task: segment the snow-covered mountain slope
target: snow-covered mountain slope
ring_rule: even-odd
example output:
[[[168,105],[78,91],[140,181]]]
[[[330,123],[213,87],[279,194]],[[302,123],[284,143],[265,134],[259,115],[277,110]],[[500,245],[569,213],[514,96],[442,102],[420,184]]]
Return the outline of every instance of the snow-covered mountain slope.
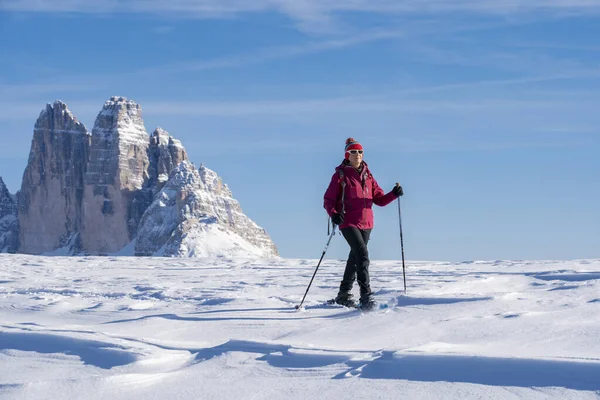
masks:
[[[171,173],[169,180],[142,217],[135,246],[135,255],[185,256],[199,257],[220,255],[225,256],[277,256],[277,250],[265,231],[244,215],[237,201],[233,199],[231,192],[215,172],[203,167],[198,171],[191,162],[183,161]]]
[[[309,292],[304,312],[295,310],[314,271],[317,260],[224,258],[189,259],[112,257],[46,257],[2,254],[0,260],[0,399],[248,399],[530,399],[599,399],[600,388],[600,260],[491,262],[407,262],[408,293],[404,294],[401,262],[374,260],[370,267],[375,298],[393,305],[387,312],[365,313],[321,304],[336,294],[345,261],[325,259]]]

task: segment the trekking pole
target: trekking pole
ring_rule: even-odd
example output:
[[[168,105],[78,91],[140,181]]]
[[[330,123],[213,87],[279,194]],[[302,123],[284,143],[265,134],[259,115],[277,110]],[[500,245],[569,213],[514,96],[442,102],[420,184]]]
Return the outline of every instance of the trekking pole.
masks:
[[[326,245],[324,249],[320,259],[315,270],[302,300],[300,304],[294,307],[298,310],[300,310],[304,302],[309,290],[312,283],[315,277],[321,263],[325,255],[330,243],[333,236],[334,236],[335,232],[336,225],[334,224],[330,235]]]
[[[398,208],[399,218],[400,240],[401,244],[402,264],[403,271],[404,285],[404,289],[405,295],[407,290],[406,283],[405,262],[403,239],[402,223],[401,210],[400,197],[398,197]],[[396,186],[399,186],[398,182]]]

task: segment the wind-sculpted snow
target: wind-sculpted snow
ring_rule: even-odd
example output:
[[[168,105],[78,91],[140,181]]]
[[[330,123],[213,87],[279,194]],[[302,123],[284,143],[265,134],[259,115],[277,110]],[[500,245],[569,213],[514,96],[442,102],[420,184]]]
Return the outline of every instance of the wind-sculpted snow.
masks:
[[[277,252],[266,232],[244,215],[238,203],[231,197],[231,193],[214,172],[202,166],[199,172],[191,163],[184,161],[173,170],[167,183],[147,210],[141,221],[135,248],[136,255],[185,256],[197,257],[222,255],[237,256],[276,256]]]
[[[180,258],[48,257],[0,254],[0,398],[47,399],[50,392],[52,398],[121,399],[209,398],[307,399],[375,398],[440,399],[597,399],[600,393],[600,298],[600,260],[548,261],[480,261],[467,263],[407,262],[408,293],[404,295],[401,263],[397,261],[373,261],[370,268],[376,300],[394,305],[385,312],[366,313],[322,304],[335,294],[346,263],[325,258],[315,279],[303,311],[296,311],[318,260],[231,258],[184,259]],[[180,177],[191,185],[193,174]]]
[[[0,350],[8,349],[41,353],[63,353],[76,356],[85,364],[90,364],[105,369],[109,369],[121,365],[125,365],[134,362],[138,357],[126,348],[121,346],[116,346],[111,343],[77,339],[62,335],[31,333],[22,330],[18,331],[9,331],[0,331]]]

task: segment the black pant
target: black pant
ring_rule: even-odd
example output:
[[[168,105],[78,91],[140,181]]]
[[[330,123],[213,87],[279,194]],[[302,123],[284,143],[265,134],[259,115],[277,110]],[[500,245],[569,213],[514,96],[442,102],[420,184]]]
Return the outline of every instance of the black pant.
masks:
[[[344,274],[343,279],[340,285],[340,293],[350,293],[354,282],[356,279],[360,288],[360,295],[361,299],[368,299],[371,295],[369,275],[368,270],[370,263],[367,246],[370,237],[371,229],[363,230],[353,227],[350,227],[341,229],[342,234],[348,243],[351,249],[347,262]]]

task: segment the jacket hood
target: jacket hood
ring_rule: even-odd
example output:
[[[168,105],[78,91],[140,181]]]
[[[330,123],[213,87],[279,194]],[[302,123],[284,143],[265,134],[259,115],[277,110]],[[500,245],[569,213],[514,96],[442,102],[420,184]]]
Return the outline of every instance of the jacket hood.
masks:
[[[367,163],[364,160],[362,163],[363,166],[362,171],[359,172],[357,171],[362,180],[366,177],[371,175],[370,170]],[[335,170],[338,174],[340,170],[344,170],[347,168],[351,168],[353,170],[355,169],[349,164],[351,163],[347,160],[343,160],[341,164],[337,166]],[[345,172],[345,171],[344,172],[344,175],[348,175]]]

